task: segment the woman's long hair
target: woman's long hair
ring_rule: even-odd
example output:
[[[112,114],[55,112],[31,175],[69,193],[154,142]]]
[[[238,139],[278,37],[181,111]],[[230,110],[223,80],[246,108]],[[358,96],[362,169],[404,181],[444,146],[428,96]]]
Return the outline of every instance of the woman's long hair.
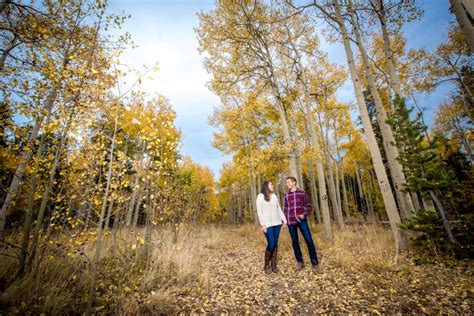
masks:
[[[261,193],[265,196],[264,197],[265,201],[269,202],[270,201],[270,197],[271,193],[269,187],[270,181],[264,181],[262,185]]]

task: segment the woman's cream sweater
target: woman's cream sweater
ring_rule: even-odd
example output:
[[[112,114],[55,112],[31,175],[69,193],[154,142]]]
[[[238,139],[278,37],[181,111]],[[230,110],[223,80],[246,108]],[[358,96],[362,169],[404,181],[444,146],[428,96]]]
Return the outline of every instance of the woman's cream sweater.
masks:
[[[261,192],[257,197],[256,203],[257,205],[257,210],[258,216],[261,226],[269,227],[279,225],[283,223],[287,224],[287,221],[280,206],[278,199],[276,195],[272,193],[269,202],[265,201],[264,195]]]

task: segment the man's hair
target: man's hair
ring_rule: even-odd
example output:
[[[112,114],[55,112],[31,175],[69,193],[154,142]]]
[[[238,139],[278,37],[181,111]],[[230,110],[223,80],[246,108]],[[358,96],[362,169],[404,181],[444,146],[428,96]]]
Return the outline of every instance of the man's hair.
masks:
[[[297,184],[297,179],[294,177],[290,176],[286,178],[286,180],[290,180],[296,184]]]

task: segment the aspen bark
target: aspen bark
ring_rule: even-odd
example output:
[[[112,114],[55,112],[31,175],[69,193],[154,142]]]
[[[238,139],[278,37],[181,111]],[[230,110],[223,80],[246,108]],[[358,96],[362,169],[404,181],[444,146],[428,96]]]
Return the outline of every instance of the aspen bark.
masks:
[[[43,224],[44,215],[49,198],[49,194],[52,187],[57,168],[59,164],[59,160],[61,151],[66,141],[67,136],[72,118],[72,114],[66,124],[61,134],[61,139],[59,144],[56,150],[54,160],[51,168],[49,173],[49,177],[47,182],[43,193],[41,202],[35,227],[32,233],[32,241],[28,259],[26,263],[26,267],[31,267],[35,254],[39,237],[39,234]]]
[[[363,96],[361,84],[357,72],[347,30],[343,20],[339,5],[338,0],[333,0],[333,3],[336,15],[336,20],[340,28],[342,35],[343,43],[350,72],[363,125],[377,178],[384,202],[386,210],[397,247],[402,250],[408,249],[405,237],[399,226],[401,222],[395,201],[383,163],[382,158],[371,124],[366,103]]]
[[[384,7],[383,0],[377,0],[377,3],[378,15],[381,26],[382,33],[382,37],[384,42],[384,52],[387,64],[388,70],[388,74],[389,86],[400,98],[402,95],[400,82],[396,73],[396,69],[394,63],[390,40],[386,24],[385,10]]]
[[[366,77],[369,84],[370,91],[375,103],[377,119],[380,127],[388,161],[388,165],[393,181],[395,187],[395,191],[403,218],[410,218],[414,213],[414,209],[410,194],[407,192],[402,192],[402,188],[406,181],[401,164],[397,159],[399,154],[398,149],[394,144],[395,141],[391,127],[386,122],[388,117],[376,85],[373,73],[369,63],[368,55],[363,44],[359,28],[353,11],[351,11],[351,19],[357,44],[361,53],[362,59],[364,65]]]
[[[90,316],[92,312],[92,307],[95,297],[95,290],[97,277],[98,263],[100,255],[102,238],[104,220],[107,203],[107,200],[109,195],[111,183],[115,144],[118,126],[118,115],[116,114],[114,130],[110,149],[109,164],[106,186],[101,208],[101,212],[99,217],[99,221],[97,229],[97,239],[96,246],[94,254],[91,265],[92,272],[87,301],[86,312],[84,313],[88,316]],[[118,113],[118,107],[117,110]]]
[[[257,197],[256,186],[256,182],[254,172],[252,168],[249,173],[250,180],[250,198],[249,203],[251,206],[251,210],[252,218],[253,220],[255,225],[258,225],[258,221],[256,201]]]
[[[62,83],[62,73],[68,64],[69,60],[68,58],[72,43],[73,36],[77,28],[82,11],[80,8],[77,12],[73,29],[69,31],[69,36],[65,47],[64,56],[61,64],[60,73],[60,78],[57,82],[53,83],[53,86],[45,101],[43,109],[45,113],[40,113],[35,125],[32,130],[27,142],[27,148],[32,148],[43,123],[48,126],[51,116],[51,111],[58,95],[58,90]],[[0,212],[0,238],[2,238],[6,221],[11,204],[20,184],[21,184],[25,170],[30,161],[32,154],[31,150],[27,150],[22,153],[19,164],[14,174]],[[6,1],[4,6],[0,8],[2,10],[12,1]]]
[[[472,53],[474,53],[474,27],[470,20],[464,7],[461,0],[449,0],[451,7],[452,11],[456,17],[456,19],[463,33]]]
[[[4,200],[0,214],[0,237],[2,236],[6,222],[7,217],[15,195],[23,179],[23,176],[27,166],[31,159],[32,155],[32,151],[27,149],[22,155],[20,159],[20,162],[14,174],[10,184],[8,192]],[[40,116],[32,130],[30,135],[28,139],[28,147],[32,147],[38,135],[40,129],[44,121],[46,125],[49,124],[50,120],[51,112],[54,102],[56,99],[58,92],[56,87],[52,89],[46,100],[44,107],[46,112],[46,116]]]
[[[3,52],[1,56],[0,57],[0,72],[2,72],[3,71],[6,60],[7,57],[14,48],[18,45],[17,40],[17,38],[16,35],[4,49],[2,49]]]
[[[440,215],[441,216],[444,228],[449,240],[453,243],[456,243],[456,239],[455,239],[449,224],[449,222],[445,212],[444,208],[434,192],[432,190],[428,190],[429,194],[432,199],[433,200]]]
[[[130,226],[132,223],[133,216],[135,205],[135,203],[137,196],[139,188],[139,179],[142,168],[143,161],[143,157],[145,150],[146,146],[145,142],[142,147],[142,150],[140,156],[140,160],[138,164],[137,173],[135,177],[134,186],[130,203],[127,214],[126,221],[126,226]]]
[[[327,173],[328,177],[328,184],[329,192],[333,209],[334,216],[337,223],[340,228],[344,228],[344,223],[339,203],[337,199],[336,192],[335,183],[335,179],[333,173],[332,167],[327,153],[325,153],[326,166],[328,171]]]
[[[341,218],[343,218],[342,213],[342,200],[340,186],[340,180],[339,169],[337,163],[334,163],[335,177],[334,176],[336,191],[336,196],[340,212],[341,212]]]
[[[316,163],[318,179],[319,195],[320,201],[319,205],[325,230],[325,235],[328,240],[332,241],[333,239],[331,221],[327,194],[324,168],[322,160],[317,152]],[[315,148],[318,144],[318,140],[317,133],[310,102],[311,98],[305,71],[301,63],[301,59],[298,54],[298,64],[301,70],[300,77],[300,81],[302,84],[304,91],[304,101],[305,115],[310,137],[309,139],[311,147]],[[296,53],[297,49],[295,49]]]
[[[322,223],[321,218],[319,203],[316,184],[315,176],[315,172],[313,164],[312,159],[308,159],[307,161],[309,170],[310,180],[310,185],[311,195],[313,199],[313,206],[316,216],[317,223]]]
[[[336,196],[335,181],[332,168],[331,161],[329,155],[329,141],[328,139],[329,121],[326,115],[325,121],[326,135],[320,134],[320,136],[326,167],[327,184],[329,192],[329,196],[331,200],[332,209],[333,209],[334,218],[340,228],[344,228],[344,224],[341,209]],[[319,121],[320,130],[323,131],[323,123],[318,115]]]
[[[357,183],[357,186],[361,204],[361,208],[362,212],[363,212],[367,211],[366,204],[366,200],[364,196],[363,190],[361,177],[359,165],[358,165],[357,161],[354,161],[354,165]]]
[[[340,161],[340,167],[341,173],[340,171],[341,182],[343,194],[343,202],[344,212],[346,216],[346,218],[350,219],[350,214],[349,210],[348,201],[347,191],[345,179],[344,170],[344,162],[342,158]]]
[[[318,156],[316,159],[317,172],[318,176],[319,187],[320,207],[325,230],[325,235],[328,240],[333,240],[331,222],[329,210],[328,199],[326,189],[326,183],[324,173],[324,169],[322,161]],[[309,131],[310,135],[310,145],[315,149],[318,143],[317,139],[316,128],[310,104],[310,97],[308,89],[306,85],[307,81],[303,77],[303,84],[305,96],[305,107],[306,113],[305,113]]]
[[[26,263],[28,252],[29,241],[31,232],[31,228],[33,215],[34,197],[36,190],[36,182],[38,173],[35,169],[31,177],[29,194],[28,195],[28,202],[26,211],[25,215],[23,231],[22,244],[19,263],[19,268],[17,276],[23,275]],[[39,159],[42,155],[43,151],[44,139],[44,135],[42,135],[36,154],[36,159]]]
[[[293,146],[291,139],[290,133],[287,116],[284,109],[282,101],[279,95],[276,91],[276,86],[274,89],[274,94],[277,101],[277,111],[279,115],[283,133],[284,137],[285,144],[289,149],[289,172],[290,176],[297,177],[298,173],[297,164]]]

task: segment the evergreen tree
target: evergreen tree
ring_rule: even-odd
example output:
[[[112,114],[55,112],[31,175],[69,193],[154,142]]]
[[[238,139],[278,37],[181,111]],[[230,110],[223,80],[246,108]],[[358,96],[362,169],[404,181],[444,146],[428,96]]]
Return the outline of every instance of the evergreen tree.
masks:
[[[450,227],[444,207],[438,197],[441,190],[451,187],[456,183],[455,176],[452,171],[445,168],[445,163],[436,153],[437,145],[436,138],[430,140],[425,136],[427,128],[423,123],[421,119],[421,113],[418,113],[414,121],[409,117],[414,108],[407,108],[404,99],[397,97],[394,101],[394,112],[387,121],[394,131],[395,145],[401,149],[398,158],[403,167],[406,178],[406,184],[404,190],[412,192],[421,192],[428,195],[433,201],[442,219],[444,228],[448,237],[451,242],[456,243],[456,241]]]

